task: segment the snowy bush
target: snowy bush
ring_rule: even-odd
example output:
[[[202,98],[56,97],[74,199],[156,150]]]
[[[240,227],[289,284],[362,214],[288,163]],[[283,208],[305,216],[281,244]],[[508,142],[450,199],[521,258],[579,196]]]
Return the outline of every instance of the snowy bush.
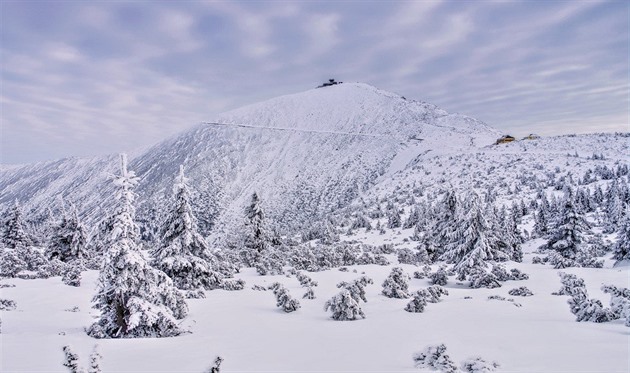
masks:
[[[187,291],[184,293],[184,297],[187,299],[202,299],[206,298],[205,292],[203,290],[199,289],[200,290],[191,290]]]
[[[437,303],[439,302],[442,295],[446,295],[447,296],[449,295],[448,291],[442,287],[438,285],[434,285],[426,288],[427,294],[428,292],[429,297],[427,297],[427,302],[432,303]]]
[[[222,363],[224,359],[222,357],[218,356],[217,356],[214,361],[213,365],[204,372],[205,373],[220,373],[220,366]]]
[[[315,296],[314,291],[312,287],[308,287],[306,292],[305,293],[302,298],[305,299],[315,299]]]
[[[610,301],[610,309],[615,319],[623,319],[625,322],[625,326],[630,327],[630,290],[626,288],[618,288],[612,285],[603,285],[602,289],[604,293],[610,294],[611,298]]]
[[[79,356],[73,352],[70,346],[65,345],[62,350],[64,354],[64,359],[63,366],[67,368],[70,373],[83,373],[86,371],[79,366]],[[98,347],[95,346],[90,356],[90,364],[88,368],[87,373],[101,373],[100,362],[102,357],[98,351]]]
[[[401,264],[405,264],[416,265],[428,263],[430,261],[427,254],[426,249],[421,248],[416,251],[408,248],[398,249],[397,256],[398,262]]]
[[[433,370],[445,373],[455,373],[458,371],[457,367],[448,354],[446,354],[446,347],[443,343],[439,345],[431,346],[427,347],[424,351],[414,354],[413,359],[415,363],[415,367],[425,370]]]
[[[67,285],[69,286],[78,287],[81,285],[81,271],[79,266],[75,265],[69,265],[62,278],[62,282]]]
[[[373,280],[367,276],[363,276],[349,283],[347,282],[342,282],[336,285],[339,288],[344,289],[349,291],[351,296],[357,303],[362,300],[362,301],[367,302],[367,300],[365,291],[365,287],[369,284],[373,284]]]
[[[496,362],[489,362],[480,357],[473,357],[475,358],[470,358],[463,361],[460,366],[462,371],[466,373],[486,373],[494,371],[501,366]]]
[[[532,296],[533,294],[527,287],[523,286],[522,287],[511,289],[508,293],[509,295],[516,296]]]
[[[235,280],[231,279],[233,280],[224,280],[222,283],[222,288],[227,291],[234,291],[243,290],[245,286],[245,281],[241,279]]]
[[[391,298],[408,298],[409,294],[408,289],[410,277],[399,267],[394,267],[382,285],[383,288],[382,293],[384,295]]]
[[[349,290],[344,289],[339,293],[325,303],[324,310],[326,311],[331,310],[332,314],[331,318],[339,321],[356,320],[358,317],[365,318],[365,314],[360,307],[358,301],[354,299]]]
[[[15,301],[7,299],[0,299],[0,311],[10,311],[16,309],[17,305]]]
[[[273,292],[276,297],[276,303],[277,307],[281,308],[284,312],[289,313],[295,311],[301,307],[299,301],[291,297],[288,290],[281,283],[275,282],[269,286],[269,289],[274,291]]]
[[[318,285],[317,281],[312,280],[309,276],[299,271],[296,273],[296,277],[300,283],[301,286],[306,287],[315,287]]]
[[[573,296],[575,289],[585,288],[585,284],[583,279],[579,278],[575,275],[564,272],[558,272],[559,277],[560,275],[562,287],[556,292],[552,293],[554,295],[566,295]]]
[[[0,276],[5,277],[15,277],[18,273],[27,268],[27,264],[25,262],[18,254],[15,249],[0,248]]]
[[[405,306],[405,311],[415,313],[422,313],[427,304],[427,299],[429,295],[427,291],[423,289],[421,289],[412,294],[412,300]]]
[[[491,272],[487,272],[482,269],[478,269],[469,274],[470,284],[470,288],[489,288],[489,289],[501,287],[501,285],[497,277]]]
[[[440,267],[437,271],[429,275],[432,284],[442,286],[446,285],[448,282],[448,274],[445,267]]]

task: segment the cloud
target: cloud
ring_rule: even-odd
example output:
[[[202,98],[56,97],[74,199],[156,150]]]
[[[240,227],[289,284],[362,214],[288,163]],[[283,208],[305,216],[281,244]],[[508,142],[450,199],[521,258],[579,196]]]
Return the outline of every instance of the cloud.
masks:
[[[153,4],[124,2],[59,2],[55,3],[13,2],[3,4],[1,52],[3,56],[1,101],[2,139],[2,162],[17,162],[108,153],[147,145],[226,110],[267,98],[310,88],[331,77],[346,81],[362,81],[480,119],[507,132],[539,132],[543,135],[591,130],[627,130],[628,106],[627,80],[629,35],[626,3],[613,1],[536,2],[514,1],[455,2],[451,1],[353,2],[162,2]]]

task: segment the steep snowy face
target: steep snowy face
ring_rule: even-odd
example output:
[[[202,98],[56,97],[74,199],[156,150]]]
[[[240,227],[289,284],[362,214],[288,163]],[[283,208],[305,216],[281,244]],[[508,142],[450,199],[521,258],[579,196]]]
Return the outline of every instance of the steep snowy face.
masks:
[[[225,113],[189,131],[161,143],[133,158],[130,167],[140,176],[138,217],[151,221],[159,217],[171,192],[171,186],[181,164],[193,188],[193,197],[200,220],[208,229],[215,216],[222,225],[241,224],[242,209],[252,192],[258,192],[271,219],[282,227],[294,227],[307,224],[338,208],[346,205],[375,184],[403,169],[409,163],[423,156],[465,151],[492,144],[501,134],[481,122],[461,115],[451,115],[433,105],[412,100],[362,84],[346,83],[277,98]],[[0,204],[6,204],[18,198],[33,212],[41,212],[60,195],[78,205],[87,216],[102,215],[102,209],[112,198],[106,189],[109,158],[86,161],[72,159],[0,170]]]

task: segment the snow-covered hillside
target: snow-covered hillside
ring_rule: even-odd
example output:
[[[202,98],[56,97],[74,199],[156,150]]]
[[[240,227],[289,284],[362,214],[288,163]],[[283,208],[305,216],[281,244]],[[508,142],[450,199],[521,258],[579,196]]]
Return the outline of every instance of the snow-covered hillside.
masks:
[[[376,183],[402,169],[417,156],[424,153],[438,154],[455,153],[492,144],[500,133],[481,122],[461,115],[451,115],[433,105],[406,99],[364,84],[344,84],[281,97],[226,113],[185,133],[167,140],[134,157],[129,165],[142,178],[139,189],[141,217],[150,219],[164,198],[170,194],[171,185],[180,165],[184,166],[197,194],[197,211],[202,212],[201,220],[210,223],[219,212],[221,225],[234,220],[253,191],[258,191],[266,202],[269,213],[280,226],[295,227],[347,204]],[[106,181],[115,163],[112,157],[87,160],[69,159],[0,170],[0,204],[6,206],[18,198],[30,216],[44,216],[48,207],[57,208],[60,195],[77,206],[91,222],[102,215],[101,208],[107,206],[111,192]]]

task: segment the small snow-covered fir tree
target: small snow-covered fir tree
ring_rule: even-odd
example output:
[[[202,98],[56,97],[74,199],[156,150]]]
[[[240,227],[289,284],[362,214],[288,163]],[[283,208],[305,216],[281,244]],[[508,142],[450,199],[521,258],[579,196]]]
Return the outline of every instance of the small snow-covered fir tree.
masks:
[[[170,212],[165,221],[162,237],[161,245],[152,252],[152,265],[165,273],[172,279],[176,287],[183,290],[193,290],[201,288],[209,290],[219,288],[223,279],[223,275],[213,270],[213,260],[204,238],[198,233],[197,222],[191,207],[189,188],[181,165],[174,188],[174,202]]]
[[[245,210],[245,227],[244,250],[241,255],[245,264],[250,267],[255,267],[261,262],[263,257],[269,249],[270,243],[269,235],[266,223],[265,214],[259,197],[257,193],[253,193],[251,199],[250,203]]]
[[[406,273],[400,267],[396,267],[392,269],[389,275],[383,283],[382,286],[383,287],[382,294],[388,297],[393,298],[409,298],[409,293],[408,291],[410,276]]]
[[[25,232],[21,209],[17,199],[12,208],[8,219],[5,224],[3,238],[4,244],[11,249],[22,248],[31,244],[31,240]]]
[[[555,251],[565,258],[574,260],[584,244],[584,233],[590,230],[590,226],[583,217],[575,210],[573,202],[570,196],[565,200],[563,209],[555,227],[551,232],[551,237],[547,243],[539,248],[543,250],[551,250]]]
[[[354,299],[349,290],[344,289],[339,293],[325,303],[324,311],[330,310],[332,314],[331,318],[338,321],[357,320],[359,317],[366,318],[364,313],[359,305],[358,301]]]
[[[424,351],[414,354],[413,358],[416,367],[425,370],[435,370],[444,373],[456,373],[458,369],[454,362],[446,352],[446,347],[443,343],[442,345],[428,346]]]
[[[67,345],[63,347],[64,356],[65,358],[63,364],[68,370],[71,373],[82,373],[83,371],[79,366],[79,358],[77,354],[73,352],[70,346]]]
[[[115,213],[113,235],[103,259],[103,264],[99,275],[97,293],[94,297],[95,307],[101,311],[99,320],[90,326],[87,332],[91,337],[100,338],[168,337],[182,334],[177,320],[185,317],[188,311],[183,295],[174,287],[171,279],[164,273],[149,266],[143,254],[138,247],[139,231],[134,221],[135,211],[133,204],[135,196],[133,190],[138,181],[133,172],[127,170],[127,157],[123,154],[121,158],[121,175],[114,180],[117,189],[116,196],[117,204]]]
[[[77,209],[73,206],[69,214],[64,212],[59,224],[53,228],[53,233],[47,248],[46,253],[47,257],[51,259],[56,258],[63,262],[69,262],[75,260],[82,260],[88,257],[86,246],[87,238],[86,230],[79,218]]]
[[[487,261],[504,260],[508,260],[508,255],[500,250],[499,241],[495,235],[483,214],[483,210],[478,195],[473,193],[471,197],[467,202],[468,206],[467,212],[463,215],[459,217],[459,223],[456,230],[449,237],[450,241],[446,246],[445,252],[439,258],[453,264],[453,269],[458,275],[458,280],[463,280],[471,273],[487,267]]]
[[[630,261],[630,207],[628,207],[625,212],[625,216],[621,224],[617,234],[617,241],[613,248],[613,259],[617,259],[617,263],[626,260]]]
[[[275,282],[269,287],[273,292],[276,297],[276,303],[277,307],[281,308],[284,312],[289,313],[298,310],[301,306],[298,300],[294,299],[290,294],[288,290],[281,283]]]

